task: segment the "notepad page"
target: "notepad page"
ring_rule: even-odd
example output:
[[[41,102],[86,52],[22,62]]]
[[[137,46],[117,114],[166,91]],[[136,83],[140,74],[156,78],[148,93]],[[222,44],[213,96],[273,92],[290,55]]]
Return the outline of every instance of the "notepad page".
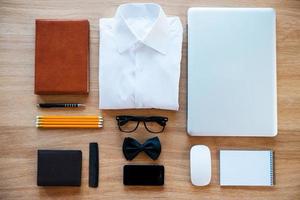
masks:
[[[269,150],[220,150],[220,185],[223,186],[273,186],[273,152]]]

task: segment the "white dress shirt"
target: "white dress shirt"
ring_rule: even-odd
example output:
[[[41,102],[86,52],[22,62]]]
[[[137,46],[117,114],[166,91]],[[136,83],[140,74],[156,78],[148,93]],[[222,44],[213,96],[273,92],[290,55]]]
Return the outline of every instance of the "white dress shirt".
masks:
[[[162,9],[159,5],[151,3],[139,4],[124,4],[119,6],[114,18],[104,18],[100,19],[99,72],[99,90],[100,100],[99,105],[100,109],[119,109],[142,108],[153,108],[173,110],[178,110],[179,106],[178,102],[181,54],[183,32],[181,23],[179,17],[167,17]]]

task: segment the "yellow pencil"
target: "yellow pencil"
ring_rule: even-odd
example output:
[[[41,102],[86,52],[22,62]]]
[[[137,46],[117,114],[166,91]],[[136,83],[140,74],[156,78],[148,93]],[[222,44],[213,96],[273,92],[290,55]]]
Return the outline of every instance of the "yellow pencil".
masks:
[[[79,119],[81,118],[73,119],[62,119],[64,118],[58,119],[53,118],[49,119],[45,119],[41,118],[42,119],[35,119],[39,122],[103,122],[103,119],[97,119],[95,118],[96,119],[89,118],[91,119],[87,118],[83,118]]]
[[[36,125],[37,128],[100,128],[104,126],[101,125]]]
[[[100,116],[60,116],[52,115],[54,116],[48,115],[50,116],[37,116],[37,119],[101,119],[104,117]]]
[[[102,125],[102,122],[66,122],[62,121],[61,123],[61,121],[49,122],[44,122],[46,121],[42,122],[38,121],[35,123],[38,125]]]

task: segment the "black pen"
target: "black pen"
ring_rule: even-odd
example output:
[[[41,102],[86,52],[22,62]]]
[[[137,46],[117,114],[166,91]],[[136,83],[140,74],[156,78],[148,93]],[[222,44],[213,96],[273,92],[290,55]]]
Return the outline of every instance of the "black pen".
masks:
[[[68,107],[72,108],[73,107],[84,107],[84,104],[72,103],[41,103],[36,105],[41,108],[63,108]]]

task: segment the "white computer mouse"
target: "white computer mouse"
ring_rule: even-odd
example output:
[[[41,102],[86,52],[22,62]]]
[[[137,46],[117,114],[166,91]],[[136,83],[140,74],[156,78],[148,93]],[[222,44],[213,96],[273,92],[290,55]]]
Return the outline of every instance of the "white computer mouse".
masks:
[[[196,145],[191,148],[190,153],[190,163],[191,181],[193,185],[198,186],[204,186],[209,184],[211,180],[211,155],[210,151],[208,147],[204,145]]]

